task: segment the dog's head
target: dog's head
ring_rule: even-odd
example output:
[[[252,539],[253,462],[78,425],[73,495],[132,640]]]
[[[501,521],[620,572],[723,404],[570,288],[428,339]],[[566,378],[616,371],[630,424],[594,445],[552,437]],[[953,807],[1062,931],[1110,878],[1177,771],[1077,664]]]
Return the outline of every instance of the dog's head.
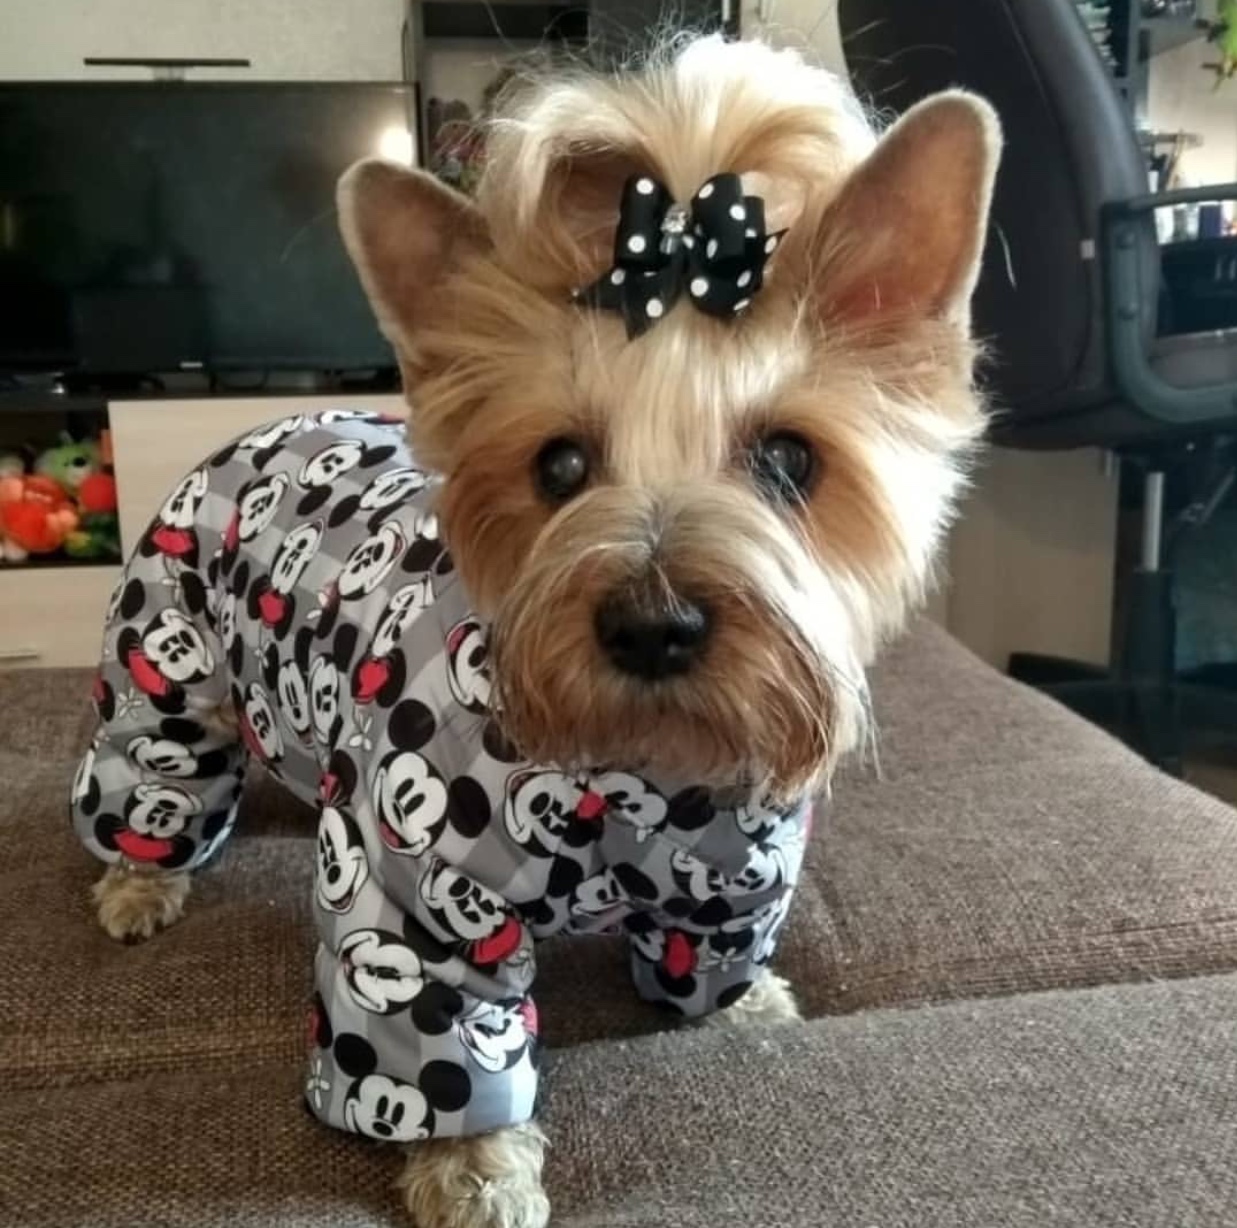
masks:
[[[495,708],[506,731],[529,756],[559,762],[649,766],[712,784],[758,778],[781,796],[818,784],[863,732],[866,662],[924,592],[969,452],[984,424],[973,386],[969,313],[999,140],[995,116],[981,101],[955,92],[921,104],[879,138],[842,82],[790,52],[703,38],[621,76],[568,71],[511,91],[490,131],[487,164],[475,203],[421,174],[370,161],[353,168],[340,184],[343,232],[411,390],[413,450],[443,476],[442,529],[471,596],[491,626]]]

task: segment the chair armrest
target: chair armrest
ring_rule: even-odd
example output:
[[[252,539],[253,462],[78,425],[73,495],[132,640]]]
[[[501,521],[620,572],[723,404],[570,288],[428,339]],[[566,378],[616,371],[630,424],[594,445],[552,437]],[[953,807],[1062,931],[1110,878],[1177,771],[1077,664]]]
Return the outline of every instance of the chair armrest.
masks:
[[[1237,199],[1237,183],[1205,185],[1128,198],[1109,202],[1104,207],[1105,214],[1112,219],[1148,212],[1163,207],[1171,207],[1179,204],[1212,202]]]
[[[1106,285],[1105,308],[1109,355],[1115,382],[1122,393],[1141,413],[1169,425],[1184,428],[1210,425],[1237,418],[1237,381],[1200,388],[1183,388],[1164,381],[1151,366],[1143,324],[1148,288],[1158,285],[1159,246],[1148,241],[1151,211],[1180,204],[1237,199],[1237,183],[1204,186],[1121,199],[1106,203],[1101,212],[1101,241]],[[1233,330],[1232,345],[1237,349],[1237,330]],[[1154,252],[1155,267],[1150,267],[1149,252]]]

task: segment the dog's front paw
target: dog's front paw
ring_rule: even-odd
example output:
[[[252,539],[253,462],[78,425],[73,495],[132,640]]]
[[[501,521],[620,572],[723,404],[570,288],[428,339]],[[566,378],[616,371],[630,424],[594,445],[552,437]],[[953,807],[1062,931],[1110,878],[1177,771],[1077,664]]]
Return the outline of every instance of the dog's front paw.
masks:
[[[190,886],[189,874],[182,872],[174,873],[141,870],[122,865],[112,865],[92,889],[100,924],[109,936],[119,941],[136,941],[150,938],[158,931],[174,923],[182,914]]]
[[[397,1183],[416,1228],[544,1228],[549,1219],[549,1201],[540,1182],[546,1138],[534,1122],[471,1138],[431,1140],[413,1147]]]

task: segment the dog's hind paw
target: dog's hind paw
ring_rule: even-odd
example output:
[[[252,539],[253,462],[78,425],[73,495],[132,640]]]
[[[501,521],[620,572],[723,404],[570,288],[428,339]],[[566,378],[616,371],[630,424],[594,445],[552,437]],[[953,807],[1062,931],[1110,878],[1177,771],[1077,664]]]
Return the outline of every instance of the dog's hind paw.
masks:
[[[801,1022],[802,1016],[790,984],[786,979],[766,970],[753,983],[746,993],[732,1005],[700,1020],[703,1025],[716,1027],[740,1027]]]
[[[189,874],[182,872],[174,873],[136,869],[122,865],[112,865],[92,889],[99,923],[109,936],[119,941],[136,941],[148,939],[158,931],[171,925],[182,915],[190,887]]]

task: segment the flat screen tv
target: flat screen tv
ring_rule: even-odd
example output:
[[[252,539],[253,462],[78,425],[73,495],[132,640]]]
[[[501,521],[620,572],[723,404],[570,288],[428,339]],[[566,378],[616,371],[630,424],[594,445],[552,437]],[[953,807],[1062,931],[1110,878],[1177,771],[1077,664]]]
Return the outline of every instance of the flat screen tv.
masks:
[[[0,371],[117,375],[193,370],[350,372],[392,368],[393,353],[379,333],[339,238],[334,203],[335,180],[356,158],[409,151],[413,102],[410,87],[383,84],[83,83],[0,83]]]

